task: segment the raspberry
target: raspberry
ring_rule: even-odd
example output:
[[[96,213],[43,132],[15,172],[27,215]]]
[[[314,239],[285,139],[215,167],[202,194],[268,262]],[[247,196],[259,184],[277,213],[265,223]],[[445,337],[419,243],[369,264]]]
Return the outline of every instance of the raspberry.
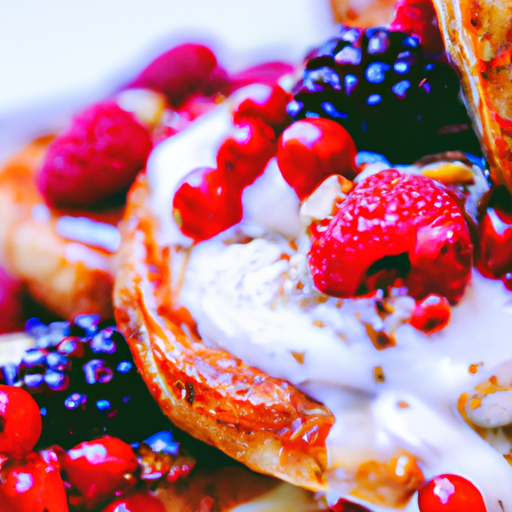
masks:
[[[418,38],[424,50],[430,52],[437,54],[442,54],[444,50],[444,46],[438,25],[436,13],[431,0],[398,0],[395,5],[395,17],[389,27],[394,31],[401,31]]]
[[[41,434],[42,426],[41,416],[37,405],[33,398],[24,390],[16,387],[4,385],[0,385],[0,454],[9,457],[13,457],[20,458],[33,449]]]
[[[487,512],[483,498],[480,492],[473,483],[460,476],[451,474],[444,474],[435,477],[426,483],[418,492],[418,503],[420,512],[459,512],[463,511],[480,512]]]
[[[225,71],[217,64],[217,60],[213,52],[207,47],[202,45],[189,43],[175,47],[164,53],[151,62],[128,87],[135,88],[146,88],[161,92],[166,95],[171,106],[178,108],[194,93],[202,93],[209,96],[217,92],[227,92],[229,84]]]
[[[465,221],[460,203],[450,190],[426,177],[400,173],[392,169],[377,173],[361,181],[348,196],[332,219],[311,228],[313,233],[309,259],[309,267],[315,284],[321,292],[334,296],[351,297],[391,285],[399,278],[403,279],[409,290],[410,295],[417,299],[421,299],[432,293],[444,296],[452,303],[456,303],[461,297],[471,277],[472,259],[472,248],[469,229]]]
[[[359,150],[379,153],[395,164],[412,162],[428,154],[457,149],[477,155],[481,153],[479,142],[471,128],[471,123],[466,110],[459,98],[460,84],[456,73],[447,63],[424,56],[418,39],[403,32],[395,32],[382,28],[361,29],[341,26],[338,35],[309,54],[302,78],[294,89],[294,99],[287,108],[293,119],[320,117],[334,120],[347,129]]]
[[[227,180],[227,173],[217,169],[207,168],[198,168],[184,177],[174,196],[173,203],[173,215],[182,232],[197,242],[208,239],[231,227],[242,219],[242,212],[241,189],[236,182]]]
[[[106,101],[92,106],[76,116],[68,129],[55,138],[48,148],[43,165],[37,177],[37,184],[46,201],[50,206],[62,208],[90,207],[97,205],[117,192],[125,190],[132,182],[139,171],[145,166],[146,160],[152,148],[152,141],[149,132],[129,113],[123,110],[114,101]]]
[[[358,172],[355,161],[357,151],[353,140],[345,129],[333,121],[325,119],[308,119],[295,122],[284,131],[279,140],[278,147],[277,159],[280,170],[285,180],[295,191],[301,200],[310,194],[318,184],[330,175],[338,174],[352,180]]]
[[[23,325],[23,302],[24,292],[23,283],[9,274],[4,268],[0,267],[0,334],[12,332],[22,329]]]
[[[55,453],[49,449],[38,454],[33,452],[29,454],[22,460],[10,459],[2,468],[0,472],[0,510],[7,512],[69,512],[64,485],[60,476],[58,459]]]
[[[82,506],[90,511],[113,496],[118,496],[126,492],[137,483],[134,473],[138,468],[138,461],[130,445],[114,437],[105,436],[96,440],[82,443],[70,450],[61,460],[62,469],[65,473],[66,482],[72,487],[70,495],[70,503],[75,506]]]

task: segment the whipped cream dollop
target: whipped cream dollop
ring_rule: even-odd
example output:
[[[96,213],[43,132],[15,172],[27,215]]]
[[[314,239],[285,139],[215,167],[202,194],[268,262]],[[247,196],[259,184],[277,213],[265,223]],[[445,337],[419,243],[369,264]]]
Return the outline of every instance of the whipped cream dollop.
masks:
[[[382,315],[375,298],[340,299],[323,295],[314,288],[307,272],[307,241],[300,223],[299,200],[282,178],[275,160],[271,160],[263,175],[243,192],[244,218],[240,224],[211,239],[194,245],[181,234],[171,215],[173,193],[181,177],[201,165],[214,167],[217,148],[232,128],[230,108],[251,91],[247,89],[154,150],[147,165],[153,208],[161,224],[160,245],[190,249],[188,258],[171,258],[172,272],[183,276],[177,298],[191,313],[206,344],[228,350],[237,357],[275,377],[286,379],[330,408],[337,420],[327,440],[329,461],[328,480],[332,500],[345,493],[361,497],[353,487],[358,468],[367,461],[385,461],[408,453],[415,457],[427,478],[443,473],[456,473],[472,481],[482,492],[489,512],[512,512],[512,468],[504,457],[512,446],[502,431],[496,428],[486,441],[457,413],[458,398],[494,375],[497,368],[512,360],[512,293],[499,281],[486,279],[475,270],[462,301],[452,308],[451,322],[440,332],[428,336],[407,323],[416,302],[401,289],[387,300],[388,314]],[[418,510],[415,500],[410,501],[406,510]],[[242,232],[245,243],[236,243]],[[372,511],[388,509],[371,505]]]

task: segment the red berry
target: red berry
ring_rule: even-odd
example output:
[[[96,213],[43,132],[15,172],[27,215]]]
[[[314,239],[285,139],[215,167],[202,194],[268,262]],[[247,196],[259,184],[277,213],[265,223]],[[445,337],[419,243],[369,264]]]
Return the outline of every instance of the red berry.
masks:
[[[235,129],[233,136],[228,137],[220,147],[217,156],[217,165],[219,169],[226,173],[226,180],[236,182],[242,187],[249,185],[263,172],[268,162],[276,153],[276,146],[274,132],[270,127],[255,119],[244,119]]]
[[[177,109],[191,94],[200,92],[210,95],[216,91],[227,91],[229,84],[226,73],[218,64],[214,53],[208,48],[202,45],[189,43],[178,46],[164,53],[151,62],[141,73],[129,87],[146,88],[161,92],[167,96],[169,103]]]
[[[152,141],[149,132],[129,113],[123,110],[115,102],[103,102],[92,106],[75,117],[69,129],[57,136],[48,149],[43,165],[37,178],[38,187],[48,204],[55,207],[88,207],[104,200],[113,194],[127,188],[132,182],[139,171],[145,166],[146,160],[152,148]]]
[[[279,132],[285,125],[289,124],[291,119],[287,112],[286,107],[289,102],[293,99],[293,96],[278,85],[267,85],[261,84],[257,90],[257,94],[242,101],[235,110],[233,114],[233,121],[238,124],[243,123],[244,119],[257,119]]]
[[[305,199],[328,175],[339,174],[352,180],[358,172],[355,161],[357,151],[354,142],[346,130],[339,124],[330,120],[318,118],[296,121],[284,131],[279,140],[277,158],[279,167],[284,179],[296,192],[300,199]]]
[[[32,450],[39,439],[42,431],[42,421],[38,405],[29,393],[21,388],[4,385],[0,385],[0,454],[10,457],[20,458]]]
[[[480,254],[478,266],[482,273],[490,277],[499,278],[512,271],[512,203],[509,193],[503,188],[499,188],[494,190],[488,206],[483,218],[480,223]]]
[[[22,282],[9,274],[3,267],[0,267],[0,334],[12,332],[23,329],[23,302],[24,290]]]
[[[212,237],[227,229],[242,220],[242,213],[241,190],[237,185],[226,181],[226,175],[219,170],[208,168],[198,168],[187,175],[182,181],[173,199],[173,215],[183,233],[198,242]]]
[[[444,54],[444,46],[438,24],[436,13],[433,4],[431,0],[398,0],[395,5],[395,17],[389,27],[394,31],[403,32],[418,37],[424,50],[425,51],[440,54]]]
[[[147,491],[134,491],[121,498],[117,499],[104,508],[102,512],[165,512],[166,510],[161,500]]]
[[[353,503],[341,498],[336,504],[330,507],[327,512],[370,512],[369,509],[358,504]]]
[[[487,510],[482,496],[476,486],[466,479],[460,476],[451,474],[444,474],[435,477],[423,485],[420,489],[418,495],[418,503],[420,512],[459,512],[463,511],[480,512],[486,512]]]
[[[410,320],[410,324],[417,329],[427,334],[431,334],[440,331],[448,324],[451,314],[451,308],[447,299],[435,294],[431,294],[420,301],[418,301],[416,305]]]
[[[10,459],[0,472],[0,510],[12,512],[68,512],[68,508],[65,490],[60,474],[57,456],[53,451],[45,450],[39,454],[31,453],[23,460]]]
[[[110,498],[118,496],[127,491],[135,485],[137,479],[132,475],[138,468],[137,458],[130,445],[117,438],[108,435],[96,440],[82,443],[67,452],[61,462],[62,468],[66,475],[66,480],[74,489],[74,495],[70,496],[70,503],[75,506],[82,506],[89,510],[93,509]]]
[[[232,86],[234,90],[255,83],[275,84],[282,76],[289,74],[294,73],[295,67],[288,63],[275,61],[265,63],[251,67],[235,74],[231,78]]]
[[[471,277],[472,261],[472,248],[469,231],[459,201],[446,187],[426,177],[400,173],[397,169],[382,171],[363,180],[354,188],[332,219],[319,227],[313,226],[312,245],[309,254],[309,267],[315,284],[320,291],[333,296],[352,297],[369,291],[368,286],[369,278],[382,271],[388,276],[388,287],[397,278],[403,279],[412,297],[421,299],[432,293],[446,297],[451,304],[460,299]]]

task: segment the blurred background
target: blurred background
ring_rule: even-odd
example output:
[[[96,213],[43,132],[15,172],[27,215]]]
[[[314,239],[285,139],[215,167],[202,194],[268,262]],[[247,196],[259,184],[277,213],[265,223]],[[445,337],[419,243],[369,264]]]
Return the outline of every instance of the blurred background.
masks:
[[[35,135],[61,115],[106,95],[130,79],[154,57],[179,42],[192,41],[206,43],[214,49],[221,63],[233,72],[266,59],[283,59],[300,62],[307,49],[325,39],[335,29],[329,0],[166,0],[0,0],[0,157],[22,137]]]

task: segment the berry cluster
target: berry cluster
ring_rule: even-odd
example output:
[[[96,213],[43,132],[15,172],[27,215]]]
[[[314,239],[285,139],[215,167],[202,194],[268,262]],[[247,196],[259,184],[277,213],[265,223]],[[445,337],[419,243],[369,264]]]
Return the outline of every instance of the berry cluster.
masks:
[[[82,315],[75,318],[74,323],[58,322],[46,326],[37,321],[30,321],[27,325],[28,332],[36,337],[36,347],[28,350],[18,365],[8,365],[2,368],[0,380],[28,391],[34,398],[40,408],[43,420],[43,431],[38,446],[45,447],[55,444],[68,448],[80,442],[105,434],[116,436],[128,442],[138,441],[158,429],[169,428],[170,424],[150,395],[138,372],[123,335],[109,322],[103,322],[95,315]],[[143,416],[146,421],[138,421]]]
[[[454,70],[445,62],[425,56],[418,38],[407,33],[381,28],[358,29],[341,25],[338,35],[309,54],[303,76],[294,89],[294,99],[287,108],[293,119],[320,117],[334,120],[346,128],[359,149],[381,153],[394,163],[409,163],[427,154],[458,149],[480,155],[479,143],[471,128],[465,107],[459,99],[459,80]]]
[[[209,239],[239,222],[242,217],[242,202],[241,197],[243,189],[254,181],[264,170],[268,162],[276,153],[277,136],[288,122],[286,107],[290,97],[280,86],[259,84],[260,95],[247,98],[238,105],[233,114],[235,126],[234,134],[226,139],[220,146],[217,156],[217,168],[197,168],[184,177],[178,187],[173,200],[173,215],[183,233],[197,242]]]

